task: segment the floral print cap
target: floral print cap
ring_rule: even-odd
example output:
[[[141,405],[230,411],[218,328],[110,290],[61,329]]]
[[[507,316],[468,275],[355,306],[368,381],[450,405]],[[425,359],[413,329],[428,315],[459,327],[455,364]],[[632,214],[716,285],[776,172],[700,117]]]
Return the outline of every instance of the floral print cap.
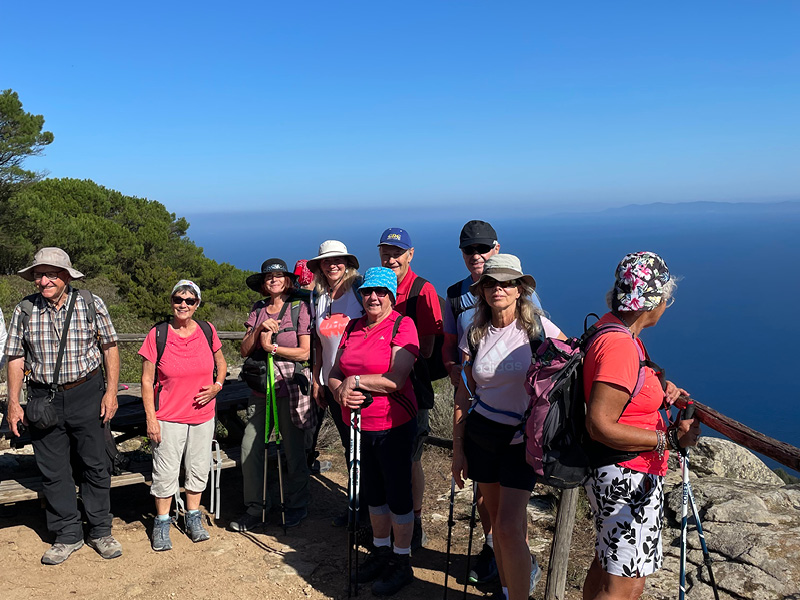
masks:
[[[653,310],[661,303],[663,286],[671,279],[668,267],[662,258],[653,252],[642,251],[626,255],[616,268],[616,279],[613,292],[612,305],[612,310],[617,312],[648,311]]]

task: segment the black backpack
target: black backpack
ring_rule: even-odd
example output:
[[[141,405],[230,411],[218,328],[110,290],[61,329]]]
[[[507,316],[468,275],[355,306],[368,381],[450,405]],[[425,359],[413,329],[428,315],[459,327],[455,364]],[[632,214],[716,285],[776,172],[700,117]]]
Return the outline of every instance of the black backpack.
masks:
[[[444,339],[444,334],[435,335],[433,351],[429,358],[420,356],[415,363],[411,375],[419,408],[424,409],[431,409],[434,405],[434,394],[432,382],[449,376],[443,362],[442,350]],[[405,315],[417,324],[417,307],[421,291],[427,280],[418,276],[412,284],[406,303]],[[439,301],[441,314],[444,314],[445,306],[445,301],[441,296],[437,296]]]

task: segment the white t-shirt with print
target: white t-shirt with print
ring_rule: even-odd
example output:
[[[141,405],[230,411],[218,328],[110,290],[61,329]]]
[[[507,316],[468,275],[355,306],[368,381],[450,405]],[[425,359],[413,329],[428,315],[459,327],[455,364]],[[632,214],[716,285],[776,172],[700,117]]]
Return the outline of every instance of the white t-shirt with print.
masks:
[[[328,293],[316,296],[312,317],[315,329],[321,345],[322,351],[320,375],[320,384],[325,385],[335,362],[336,356],[340,341],[350,320],[361,317],[364,313],[363,309],[356,295],[357,291],[350,289],[332,303]]]
[[[472,362],[472,372],[477,388],[476,392],[482,403],[486,404],[495,409],[511,413],[515,416],[493,412],[478,404],[474,407],[475,411],[489,419],[503,424],[518,425],[527,408],[530,399],[524,387],[526,375],[531,363],[532,353],[527,332],[518,326],[517,319],[508,326],[501,328],[496,328],[490,325],[486,335],[478,346]],[[561,333],[559,328],[545,317],[541,317],[546,337],[556,337]],[[459,348],[464,352],[470,352],[466,330],[459,343]],[[514,439],[514,443],[519,443],[522,439],[521,433]]]

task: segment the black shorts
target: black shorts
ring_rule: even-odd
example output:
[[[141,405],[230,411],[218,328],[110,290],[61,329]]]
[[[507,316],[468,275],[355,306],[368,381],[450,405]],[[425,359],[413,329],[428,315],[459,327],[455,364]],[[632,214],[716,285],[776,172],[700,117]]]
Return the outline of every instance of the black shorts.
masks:
[[[413,511],[413,503],[411,483],[412,449],[416,433],[416,420],[412,419],[406,423],[388,430],[378,431],[362,431],[361,452],[361,481],[362,505],[377,507],[388,505],[391,512],[397,515],[405,515]]]
[[[502,424],[491,420],[472,410],[467,419],[464,444],[464,450],[467,462],[468,477],[479,483],[498,483],[504,487],[532,491],[536,481],[536,473],[526,460],[524,443],[510,444],[519,426]]]

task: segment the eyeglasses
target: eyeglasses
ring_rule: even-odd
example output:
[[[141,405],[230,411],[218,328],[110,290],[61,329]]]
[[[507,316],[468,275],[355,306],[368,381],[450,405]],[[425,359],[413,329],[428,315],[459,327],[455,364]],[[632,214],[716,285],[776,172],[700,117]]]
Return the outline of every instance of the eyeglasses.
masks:
[[[362,296],[362,297],[367,298],[371,296],[373,291],[378,298],[383,298],[387,296],[390,291],[386,288],[362,288],[358,290]]]
[[[33,272],[33,278],[36,282],[40,280],[44,277],[46,277],[50,280],[56,280],[60,278],[60,271],[52,271],[48,272]]]
[[[470,256],[477,254],[485,254],[491,251],[495,247],[490,245],[482,244],[474,244],[462,248],[462,251],[465,255]]]
[[[521,284],[518,280],[502,281],[498,281],[492,278],[488,278],[483,281],[482,286],[485,289],[490,289],[495,287],[499,285],[505,289],[516,287]]]
[[[172,303],[178,306],[185,302],[187,306],[193,306],[199,301],[195,298],[185,298],[177,296],[171,296]]]
[[[286,274],[282,272],[270,272],[264,274],[264,280],[277,279],[282,279],[286,277]]]
[[[668,308],[672,306],[674,304],[675,300],[674,296],[668,299],[666,304],[666,308]]]

